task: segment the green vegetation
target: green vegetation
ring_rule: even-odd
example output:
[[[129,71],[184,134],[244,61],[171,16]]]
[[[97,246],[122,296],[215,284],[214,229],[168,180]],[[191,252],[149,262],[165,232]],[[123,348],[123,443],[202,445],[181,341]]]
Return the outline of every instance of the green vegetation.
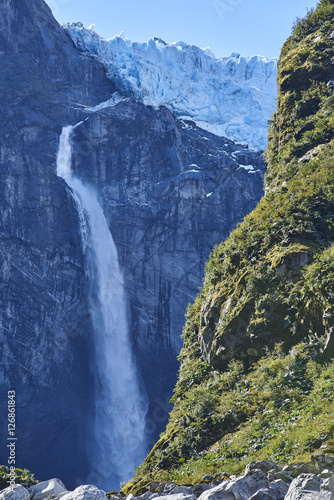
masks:
[[[25,486],[31,486],[39,482],[35,479],[33,474],[29,471],[27,469],[23,469],[15,468],[16,481],[15,479],[16,484],[21,484]],[[4,466],[0,466],[0,490],[7,488],[9,485],[10,476],[10,472],[9,467]]]
[[[308,462],[314,452],[322,443],[334,438],[334,363],[321,363],[317,344],[309,345],[304,343],[294,346],[286,356],[278,344],[270,355],[264,357],[252,366],[251,370],[245,374],[242,363],[233,361],[224,373],[212,372],[205,377],[200,386],[196,385],[187,391],[177,408],[173,413],[166,433],[178,427],[178,432],[174,440],[166,443],[167,447],[158,449],[138,470],[142,476],[153,474],[155,479],[170,480],[187,484],[201,480],[202,475],[208,473],[212,475],[225,471],[231,473],[242,472],[246,464],[253,460],[269,458],[279,463]],[[216,428],[214,434],[208,436],[208,431],[212,427]]]
[[[292,35],[283,47],[278,66],[278,107],[270,124],[264,197],[256,209],[231,234],[227,241],[215,248],[206,267],[203,289],[187,313],[179,377],[173,399],[174,407],[166,430],[124,491],[138,493],[152,480],[171,480],[183,483],[195,483],[204,473],[240,472],[245,464],[253,460],[269,458],[283,464],[315,460],[320,446],[334,438],[334,286],[334,88],[330,82],[334,75],[334,1],[321,0],[317,8],[295,24]]]

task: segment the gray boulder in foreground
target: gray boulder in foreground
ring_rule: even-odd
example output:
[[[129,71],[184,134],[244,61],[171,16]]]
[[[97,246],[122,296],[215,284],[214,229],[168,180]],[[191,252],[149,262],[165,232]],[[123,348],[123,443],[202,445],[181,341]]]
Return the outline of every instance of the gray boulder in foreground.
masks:
[[[253,470],[244,476],[230,481],[225,481],[221,484],[213,488],[202,493],[199,499],[202,500],[248,500],[257,492],[262,489],[268,490],[269,486],[269,482],[266,477],[263,471],[259,470]]]
[[[294,479],[291,484],[289,488],[288,492],[284,500],[334,500],[334,483],[333,476],[324,480],[317,476],[313,474],[302,474]]]
[[[42,500],[50,495],[58,498],[68,492],[67,488],[65,486],[60,479],[54,478],[53,479],[39,483],[33,486],[29,490],[33,500]]]
[[[73,491],[66,494],[62,496],[62,500],[108,500],[105,492],[92,485],[85,485],[77,488]]]
[[[176,494],[170,493],[172,494],[164,494],[158,497],[159,499],[160,500],[197,500],[195,495],[191,494],[179,493],[174,493]]]
[[[0,492],[0,500],[30,500],[30,495],[27,489],[22,486],[18,484],[17,485],[6,488]]]

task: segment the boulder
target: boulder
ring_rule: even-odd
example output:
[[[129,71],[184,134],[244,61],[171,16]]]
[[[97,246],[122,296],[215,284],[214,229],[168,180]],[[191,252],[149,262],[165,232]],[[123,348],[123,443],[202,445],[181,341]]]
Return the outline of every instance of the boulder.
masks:
[[[206,474],[202,476],[202,481],[207,483],[211,483],[214,479],[214,477],[212,475]]]
[[[175,483],[166,483],[161,491],[163,495],[164,494],[170,494],[175,487],[176,486]]]
[[[252,496],[249,500],[276,500],[276,497],[272,495],[269,491],[265,489],[261,489]]]
[[[151,500],[159,495],[157,494],[159,493],[153,493],[149,491],[147,491],[138,497],[138,500]]]
[[[198,497],[205,491],[212,488],[213,487],[209,484],[202,482],[197,484],[196,484],[193,489],[195,496]]]
[[[174,495],[175,494],[181,494],[192,495],[194,494],[194,490],[193,487],[190,487],[178,485],[174,485],[174,486],[170,493]]]
[[[22,486],[18,484],[17,485],[6,488],[0,492],[0,500],[30,500],[30,494],[28,490]]]
[[[334,469],[334,441],[327,441],[322,444],[322,445],[319,450],[318,450],[313,454],[312,458],[316,466],[320,467],[320,470],[324,468],[325,467],[330,469]]]
[[[202,500],[235,500],[235,497],[232,491],[226,491],[226,488],[222,487],[224,485],[218,485],[216,487],[206,491],[199,498]]]
[[[150,492],[154,493],[155,492],[163,487],[166,483],[160,483],[156,481],[152,482],[151,482],[149,486],[150,490]]]
[[[280,479],[279,479],[269,483],[269,492],[274,496],[275,500],[283,500],[288,491],[289,487],[290,486]]]
[[[322,492],[324,490],[330,491],[332,495],[332,500],[334,499],[334,474],[332,474],[332,475],[321,480],[321,488]]]
[[[168,494],[159,496],[159,500],[197,500],[196,496],[192,494],[191,495],[182,493],[177,494],[179,493],[174,494],[172,493],[173,494]]]
[[[267,473],[270,471],[275,470],[279,470],[279,468],[273,461],[269,460],[264,460],[260,461],[254,461],[248,464],[245,469],[245,475],[252,471],[257,469],[261,470],[265,473]]]
[[[263,471],[259,470],[253,470],[244,476],[230,481],[226,481],[219,485],[202,493],[199,499],[202,500],[248,500],[256,493],[260,491],[258,490],[264,489],[269,491],[269,483]]]
[[[328,469],[324,469],[319,475],[320,478],[325,478],[323,479],[330,478],[333,476],[333,472],[332,472]]]
[[[135,500],[136,497],[131,493],[126,497],[126,500]]]
[[[333,496],[331,492],[323,488],[321,479],[317,476],[313,474],[302,474],[294,479],[290,486],[287,494],[284,500],[332,500]]]
[[[271,472],[267,474],[271,474],[275,480],[281,479],[282,480],[286,483],[290,483],[289,484],[293,481],[293,478],[291,474],[287,471],[279,471],[271,473],[273,472]],[[271,478],[270,480],[272,480]]]
[[[68,492],[65,486],[60,479],[55,478],[50,480],[38,483],[30,488],[29,489],[32,496],[33,500],[41,500],[51,495],[59,498],[61,496]]]
[[[293,478],[297,478],[299,475],[304,474],[315,474],[315,475],[319,473],[319,468],[317,465],[309,463],[295,463],[297,464],[288,465],[283,467],[283,472],[286,472],[290,474]]]
[[[62,500],[108,500],[105,492],[92,485],[85,485],[77,488],[73,491],[66,494],[62,496]]]

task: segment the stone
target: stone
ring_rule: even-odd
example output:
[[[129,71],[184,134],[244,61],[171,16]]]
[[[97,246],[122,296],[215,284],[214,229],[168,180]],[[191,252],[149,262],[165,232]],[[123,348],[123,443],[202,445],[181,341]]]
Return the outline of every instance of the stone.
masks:
[[[131,493],[126,497],[126,500],[135,500],[136,497]]]
[[[202,477],[202,481],[204,482],[208,482],[209,483],[213,481],[214,477],[211,475],[205,474],[207,475],[203,475]]]
[[[221,485],[219,485],[215,487],[210,489],[203,493],[202,494],[199,498],[199,499],[204,500],[235,500],[235,495],[230,491],[226,491],[226,489]]]
[[[163,488],[166,483],[161,483],[157,481],[153,482],[151,482],[149,486],[150,490],[150,492],[154,493],[157,490],[161,490],[159,489]]]
[[[176,485],[173,483],[166,483],[164,486],[163,491],[162,489],[162,494],[167,494],[171,493],[173,489],[174,489]]]
[[[211,485],[207,483],[202,482],[197,484],[196,484],[193,489],[193,491],[196,497],[198,497],[205,491],[212,488],[212,486]]]
[[[162,494],[163,495],[159,496],[159,500],[196,500],[196,496],[192,494],[191,495],[182,493],[176,494],[172,494],[174,493],[166,495]]]
[[[269,486],[269,490],[271,494],[273,494],[276,500],[283,500],[288,491],[289,487],[289,485],[281,479],[280,479],[270,482]]]
[[[171,490],[171,494],[181,494],[192,495],[194,494],[194,490],[193,487],[190,487],[178,485],[174,485],[173,489]]]
[[[254,461],[248,464],[245,469],[245,475],[252,471],[257,469],[261,470],[265,473],[270,472],[268,471],[278,470],[278,467],[273,461],[269,460],[264,460],[262,461]]]
[[[15,486],[11,486],[7,488],[6,488],[0,492],[0,500],[30,500],[30,494],[28,490],[21,485],[17,484]]]
[[[268,490],[269,488],[269,482],[264,473],[260,470],[253,470],[246,475],[236,479],[224,482],[221,484],[202,493],[199,499],[202,500],[247,500],[250,498],[261,489]]]
[[[319,467],[320,469],[327,468],[334,469],[334,441],[325,441],[321,446],[312,456],[312,458],[315,467]]]
[[[321,150],[325,148],[324,144],[320,144],[322,145],[319,145],[309,151],[304,155],[300,158],[298,159],[298,163],[308,162],[318,155]]]
[[[325,491],[322,487],[321,479],[317,476],[313,474],[302,474],[294,479],[289,488],[284,500],[332,500],[332,495],[330,491]]]
[[[108,500],[105,492],[99,489],[95,486],[89,485],[80,486],[73,491],[66,494],[62,496],[62,500]]]
[[[334,79],[332,79],[328,81],[327,86],[330,90],[334,89]]]
[[[138,497],[138,500],[151,500],[159,495],[157,494],[159,493],[153,493],[149,491],[147,491]]]
[[[318,474],[319,470],[318,466],[315,464],[307,463],[309,464],[301,463],[295,463],[297,464],[288,465],[283,467],[283,471],[288,473],[294,478],[295,478],[302,474]]]
[[[334,475],[333,473],[330,477],[324,478],[320,478],[322,479],[321,484],[321,489],[324,490],[330,491],[332,494],[334,500]]]
[[[324,469],[320,474],[318,474],[319,477],[324,479],[327,478],[331,477],[333,476],[333,472],[328,469]]]
[[[249,498],[249,500],[276,500],[276,497],[272,495],[269,491],[265,489],[261,489]]]
[[[67,493],[67,489],[60,479],[55,478],[50,480],[39,483],[29,488],[33,500],[42,500],[50,495],[57,497],[59,497],[63,494]]]
[[[292,476],[289,472],[285,471],[281,470],[283,471],[277,471],[272,473],[273,476],[275,480],[281,479],[282,480],[286,483],[290,483],[293,481],[293,477]]]

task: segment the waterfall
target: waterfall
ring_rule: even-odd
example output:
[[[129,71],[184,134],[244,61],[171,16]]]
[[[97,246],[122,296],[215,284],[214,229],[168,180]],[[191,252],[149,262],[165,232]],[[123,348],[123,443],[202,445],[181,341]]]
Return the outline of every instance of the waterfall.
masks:
[[[89,282],[90,290],[89,304],[94,333],[96,386],[94,424],[90,433],[93,437],[89,452],[92,465],[103,480],[98,483],[107,490],[119,487],[119,482],[129,480],[134,473],[134,466],[140,464],[145,456],[144,434],[145,428],[146,402],[139,389],[138,378],[128,336],[123,279],[119,268],[117,251],[96,193],[92,187],[84,184],[71,172],[71,134],[75,127],[64,127],[61,135],[57,160],[57,175],[65,180],[70,189],[78,211],[82,244],[85,261],[85,272]]]

